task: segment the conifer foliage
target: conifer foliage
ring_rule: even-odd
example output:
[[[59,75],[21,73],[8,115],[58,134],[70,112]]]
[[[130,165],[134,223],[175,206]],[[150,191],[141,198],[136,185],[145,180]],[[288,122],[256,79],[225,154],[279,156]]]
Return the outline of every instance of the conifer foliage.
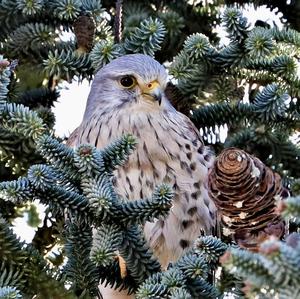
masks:
[[[300,113],[300,80],[299,75],[300,37],[297,14],[291,7],[297,7],[297,1],[290,1],[285,5],[276,1],[246,1],[280,8],[286,18],[283,28],[261,22],[250,24],[240,9],[227,4],[238,1],[117,1],[79,0],[0,0],[0,283],[0,299],[17,298],[101,298],[98,288],[99,282],[134,293],[137,298],[220,298],[228,294],[236,298],[256,296],[260,298],[299,298],[300,256],[300,236],[298,232],[300,220],[300,154],[299,141]],[[83,144],[75,150],[68,147],[54,132],[55,117],[51,109],[59,97],[60,82],[66,81],[91,79],[97,70],[115,58],[128,53],[143,53],[154,57],[166,65],[173,83],[168,85],[166,92],[176,108],[189,116],[200,131],[206,143],[212,146],[217,154],[224,148],[237,147],[257,157],[282,177],[286,190],[290,190],[291,198],[277,202],[276,213],[289,224],[290,232],[281,241],[272,237],[261,244],[255,253],[242,248],[224,236],[200,236],[189,251],[176,262],[163,269],[144,239],[141,227],[144,223],[167,215],[171,209],[173,192],[169,185],[156,186],[151,197],[128,201],[115,193],[113,182],[113,171],[125,163],[138,141],[134,136],[126,135],[103,149]],[[30,207],[37,202],[45,208],[45,219],[37,230],[32,243],[24,243],[13,231],[12,221],[26,211],[34,214]],[[222,23],[230,42],[225,45],[219,41],[214,28]]]

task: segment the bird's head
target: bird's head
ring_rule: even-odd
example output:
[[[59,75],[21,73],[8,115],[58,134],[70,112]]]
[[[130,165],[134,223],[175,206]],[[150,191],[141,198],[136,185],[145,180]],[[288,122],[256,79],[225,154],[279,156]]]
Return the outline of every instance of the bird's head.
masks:
[[[109,109],[120,108],[131,105],[138,105],[141,107],[147,107],[147,109],[160,109],[165,101],[164,91],[167,81],[167,74],[165,68],[158,62],[149,56],[141,54],[129,54],[115,59],[98,71],[93,81],[87,104],[86,114],[90,115],[94,112],[102,108]]]

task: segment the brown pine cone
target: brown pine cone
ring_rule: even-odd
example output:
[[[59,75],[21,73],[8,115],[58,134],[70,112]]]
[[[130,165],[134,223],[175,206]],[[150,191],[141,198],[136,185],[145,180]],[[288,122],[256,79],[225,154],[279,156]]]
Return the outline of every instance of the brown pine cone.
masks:
[[[80,16],[74,21],[73,26],[77,41],[77,45],[78,51],[85,53],[90,52],[93,46],[95,27],[94,20],[89,16],[83,15],[81,16]]]
[[[281,198],[286,193],[281,183],[281,177],[266,166],[257,158],[248,154],[242,150],[234,148],[228,148],[221,152],[215,162],[215,164],[209,175],[209,190],[211,198],[215,201],[221,221],[224,227],[224,234],[230,236],[241,246],[257,252],[259,244],[271,235],[281,238],[285,232],[285,226],[284,222],[276,212],[276,201]]]

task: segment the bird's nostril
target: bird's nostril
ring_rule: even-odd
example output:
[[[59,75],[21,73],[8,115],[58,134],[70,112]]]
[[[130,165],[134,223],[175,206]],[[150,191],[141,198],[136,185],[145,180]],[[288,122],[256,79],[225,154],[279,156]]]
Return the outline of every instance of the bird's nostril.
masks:
[[[152,84],[150,82],[147,86],[148,88],[152,88]]]

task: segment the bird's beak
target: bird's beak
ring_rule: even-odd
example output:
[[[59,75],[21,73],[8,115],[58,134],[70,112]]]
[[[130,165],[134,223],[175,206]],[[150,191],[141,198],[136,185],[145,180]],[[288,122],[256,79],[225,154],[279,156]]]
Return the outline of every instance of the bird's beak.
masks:
[[[161,105],[162,95],[162,90],[160,85],[158,81],[155,80],[155,81],[150,82],[143,87],[142,90],[142,94],[152,97],[155,101],[158,101],[159,105]]]

